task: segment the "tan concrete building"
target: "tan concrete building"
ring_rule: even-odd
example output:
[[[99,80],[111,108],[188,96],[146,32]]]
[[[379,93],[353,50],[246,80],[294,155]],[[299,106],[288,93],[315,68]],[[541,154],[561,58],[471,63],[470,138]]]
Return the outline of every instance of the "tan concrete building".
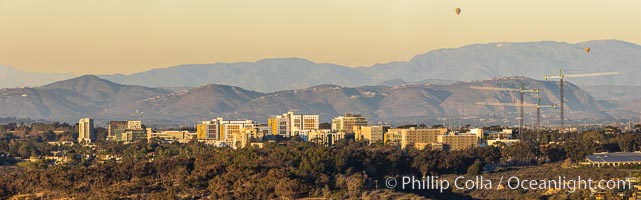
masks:
[[[174,141],[176,141],[182,143],[188,143],[192,138],[196,137],[196,133],[191,133],[187,131],[170,131],[154,132],[150,129],[152,128],[147,128],[147,139],[150,140],[154,138],[159,138],[163,140]]]
[[[324,130],[313,130],[309,132],[307,136],[309,142],[313,142],[315,143],[329,146],[335,144],[337,141],[342,140],[345,138],[345,132],[338,132],[334,133],[330,131],[332,130],[322,129]]]
[[[95,139],[96,136],[94,130],[93,124],[93,120],[89,118],[83,118],[79,120],[79,131],[78,142],[81,143],[91,143],[96,140]]]
[[[383,127],[381,126],[354,126],[353,128],[355,136],[355,140],[357,141],[362,140],[368,140],[370,144],[373,143],[384,140],[383,139]]]
[[[232,141],[230,145],[233,149],[243,148],[249,145],[253,142],[259,142],[259,138],[261,138],[264,136],[262,132],[258,132],[256,128],[250,127],[246,127],[241,130],[242,131],[236,132],[235,131]]]
[[[208,140],[221,141],[225,143],[230,146],[233,146],[234,134],[239,133],[246,128],[255,129],[255,123],[251,120],[225,120],[222,118],[217,118],[210,121],[202,121],[197,124],[197,136],[200,141]]]
[[[406,148],[409,144],[420,150],[425,148],[425,146],[431,145],[437,143],[438,141],[437,137],[440,135],[443,135],[447,133],[447,128],[431,129],[420,129],[412,128],[408,129],[389,129],[387,133],[384,134],[384,143],[398,143],[402,148]]]
[[[444,128],[438,129],[419,129],[411,128],[409,129],[390,129],[389,133],[390,132],[395,131],[400,131],[401,135],[401,141],[400,143],[402,148],[404,148],[408,145],[418,145],[423,147],[426,145],[437,142],[437,136],[445,134],[448,130]]]
[[[434,150],[445,150],[444,147],[445,146],[441,143],[434,143],[430,144],[430,145],[433,151]],[[422,149],[417,148],[417,149],[422,150]]]
[[[384,142],[385,144],[392,143],[400,143],[402,138],[400,131],[392,131],[395,129],[391,129],[386,133],[384,135]]]
[[[474,134],[450,134],[446,135],[439,135],[437,138],[437,142],[443,144],[445,149],[449,151],[461,150],[472,147],[478,147],[479,138]]]

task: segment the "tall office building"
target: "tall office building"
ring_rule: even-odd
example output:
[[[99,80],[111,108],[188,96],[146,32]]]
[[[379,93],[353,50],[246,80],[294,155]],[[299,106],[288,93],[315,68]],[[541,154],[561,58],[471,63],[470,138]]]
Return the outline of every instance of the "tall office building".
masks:
[[[78,142],[81,143],[91,143],[96,140],[95,139],[96,135],[94,131],[93,124],[93,120],[89,118],[83,118],[79,120],[79,131]]]
[[[255,129],[256,125],[252,120],[225,120],[222,118],[218,118],[208,121],[202,121],[197,124],[197,138],[200,140],[211,140],[224,142],[231,146],[233,142],[235,134],[239,133],[245,129]]]
[[[337,132],[355,133],[354,132],[354,127],[357,126],[365,126],[369,125],[367,119],[359,114],[345,114],[344,116],[340,116],[333,119],[332,122],[332,131]]]
[[[280,135],[284,137],[288,137],[301,134],[301,132],[308,132],[314,130],[318,130],[320,125],[319,120],[319,115],[297,115],[292,112],[288,112],[278,116],[273,116],[268,119],[268,126],[272,128],[271,133],[275,135]]]

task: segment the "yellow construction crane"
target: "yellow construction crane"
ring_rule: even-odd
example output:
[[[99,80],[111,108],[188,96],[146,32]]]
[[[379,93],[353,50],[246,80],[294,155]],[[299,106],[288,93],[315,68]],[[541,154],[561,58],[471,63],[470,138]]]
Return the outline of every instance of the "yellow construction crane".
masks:
[[[476,105],[491,106],[498,106],[515,107],[522,107],[520,106],[527,107],[535,107],[538,105],[536,104],[530,104],[512,103],[494,102],[477,102]]]
[[[479,102],[475,103],[478,105],[491,106],[497,106],[516,107],[522,107],[520,108],[527,107],[536,107],[537,118],[536,125],[537,123],[537,128],[540,128],[540,108],[555,108],[559,107],[555,104],[549,105],[541,105],[540,103],[540,99],[539,97],[537,104],[524,104],[518,103],[520,104],[512,103],[490,102]]]
[[[560,71],[560,75],[558,76],[550,76],[546,75],[544,78],[545,80],[552,79],[559,79],[560,87],[560,110],[561,126],[560,130],[564,132],[564,92],[563,94],[564,88],[564,79],[567,78],[574,78],[589,77],[604,76],[613,75],[617,75],[620,73],[618,72],[606,72],[596,73],[580,74],[576,74],[564,75],[561,69]]]
[[[523,117],[524,119],[523,110],[524,105],[525,107],[524,98],[524,94],[527,93],[537,93],[537,94],[541,91],[538,89],[525,89],[525,85],[526,84],[522,83],[520,88],[509,88],[495,87],[475,86],[470,87],[470,88],[480,90],[501,91],[515,92],[519,92],[520,94],[520,100],[519,105],[514,105],[520,107],[520,114],[519,112],[520,117],[518,123],[519,121],[519,132],[520,132],[523,126]]]
[[[538,129],[540,129],[541,126],[540,121],[541,116],[540,112],[540,108],[557,108],[558,106],[557,104],[547,105],[542,105],[540,104],[541,98],[539,97],[536,105],[536,116],[537,114],[536,127]]]

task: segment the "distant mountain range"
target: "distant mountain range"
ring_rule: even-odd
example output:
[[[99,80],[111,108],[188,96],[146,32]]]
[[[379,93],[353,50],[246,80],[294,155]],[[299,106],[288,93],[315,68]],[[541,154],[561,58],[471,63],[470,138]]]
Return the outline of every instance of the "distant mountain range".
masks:
[[[597,99],[604,100],[617,105],[623,104],[633,100],[641,98],[641,86],[619,85],[597,85],[593,86],[585,86],[581,88],[585,90]]]
[[[475,105],[479,101],[500,102],[518,102],[515,93],[471,90],[470,86],[520,87],[523,82],[528,87],[541,89],[542,104],[559,103],[558,83],[540,80],[546,75],[557,75],[561,67],[565,74],[619,71],[621,75],[584,78],[571,78],[566,86],[566,112],[569,119],[608,119],[637,116],[641,113],[641,52],[641,46],[617,40],[603,40],[572,44],[557,42],[497,43],[471,45],[453,49],[443,49],[416,56],[408,61],[353,68],[332,64],[316,63],[300,58],[266,59],[255,62],[201,64],[184,65],[125,75],[89,75],[73,78],[72,74],[53,74],[24,72],[5,66],[0,66],[0,92],[0,117],[14,117],[73,122],[82,117],[92,117],[98,120],[129,119],[142,119],[147,121],[189,123],[214,117],[245,118],[264,121],[266,117],[292,110],[302,113],[320,113],[324,121],[344,113],[361,113],[374,122],[381,121],[408,122],[412,121],[446,119],[462,115],[469,120],[484,120],[488,123],[512,123],[516,117],[516,107],[493,107]],[[558,110],[544,109],[545,120],[551,123],[558,119]],[[533,96],[528,96],[526,102],[537,102]],[[531,120],[533,111],[530,107],[526,115]],[[584,47],[591,47],[590,54],[584,53]],[[576,84],[590,92],[582,90]]]
[[[540,80],[546,75],[559,75],[559,69],[563,69],[565,73],[585,73],[609,71],[618,71],[622,75],[587,78],[579,78],[568,80],[580,86],[606,85],[620,85],[641,86],[641,81],[638,77],[641,72],[641,46],[617,40],[600,40],[574,44],[547,41],[539,42],[475,44],[458,48],[434,50],[417,56],[408,61],[386,63],[367,67],[347,67],[334,64],[318,63],[299,58],[289,58],[267,59],[251,62],[203,64],[190,64],[158,69],[127,75],[102,75],[98,77],[118,83],[160,88],[196,87],[208,84],[230,85],[261,92],[272,92],[284,90],[301,89],[324,84],[331,84],[352,87],[371,85],[397,85],[407,83],[415,83],[427,80],[448,80],[463,81],[484,80],[499,76],[523,76]],[[28,74],[14,70],[0,74],[0,87],[33,86],[69,78],[69,75],[43,76],[39,74]],[[591,48],[589,55],[584,52],[585,46]],[[0,71],[10,69],[5,66]]]
[[[343,113],[361,113],[373,122],[403,122],[433,120],[457,116],[471,117],[477,119],[513,121],[518,110],[514,107],[477,106],[475,102],[518,102],[518,93],[475,90],[470,86],[485,86],[518,88],[523,82],[528,87],[541,89],[541,104],[553,104],[559,102],[558,83],[550,81],[540,81],[523,77],[507,77],[481,81],[457,82],[450,85],[418,84],[406,84],[392,87],[384,86],[343,87],[336,85],[321,85],[302,89],[263,93],[232,86],[210,84],[178,92],[146,87],[119,84],[93,76],[88,75],[33,88],[0,89],[0,117],[14,117],[73,122],[82,117],[90,117],[104,121],[109,120],[142,119],[149,123],[170,122],[188,124],[217,117],[225,117],[235,119],[247,118],[265,122],[267,117],[292,110],[301,113],[320,114],[324,122]],[[581,89],[570,83],[566,87],[567,116],[576,119],[602,119],[611,117],[603,111],[613,106],[598,101]],[[544,117],[551,123],[558,119],[558,109],[543,109]],[[532,123],[533,108],[526,108],[528,123]],[[536,103],[536,95],[526,95],[526,102]],[[504,122],[486,121],[490,123],[500,124]]]
[[[542,79],[546,75],[558,75],[561,68],[567,73],[585,73],[609,71],[618,71],[622,75],[587,78],[578,78],[569,80],[581,86],[592,85],[634,85],[641,86],[641,80],[636,77],[641,73],[641,46],[616,40],[606,40],[602,41],[592,41],[575,44],[556,42],[498,43],[471,45],[453,49],[441,49],[418,55],[406,62],[395,62],[365,67],[350,68],[338,65],[317,63],[299,58],[266,59],[255,62],[200,64],[184,65],[126,75],[108,75],[99,77],[119,83],[156,87],[199,86],[206,84],[216,84],[231,85],[262,92],[270,92],[293,89],[301,89],[323,84],[331,84],[351,87],[374,85],[391,81],[416,82],[435,79],[465,81],[484,80],[499,76],[524,76],[535,79]],[[588,55],[584,51],[584,47],[591,47],[591,51]]]
[[[4,65],[0,65],[0,88],[28,87],[39,86],[61,80],[63,80],[75,77],[77,75],[69,74],[62,74],[42,73],[26,72],[18,70],[9,66]]]
[[[641,113],[641,98],[640,98],[628,102],[612,110],[619,111],[625,111],[617,116],[622,117],[632,118],[633,121],[634,119],[634,122],[637,122],[641,119],[637,117],[641,116],[638,114]]]

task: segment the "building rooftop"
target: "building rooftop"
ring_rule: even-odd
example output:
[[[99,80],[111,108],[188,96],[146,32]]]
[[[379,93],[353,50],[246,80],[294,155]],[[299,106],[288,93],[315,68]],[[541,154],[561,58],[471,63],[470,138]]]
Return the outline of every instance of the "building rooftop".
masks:
[[[597,163],[614,162],[641,162],[641,152],[615,152],[611,153],[597,153],[590,155],[586,156],[586,157],[589,161]]]

